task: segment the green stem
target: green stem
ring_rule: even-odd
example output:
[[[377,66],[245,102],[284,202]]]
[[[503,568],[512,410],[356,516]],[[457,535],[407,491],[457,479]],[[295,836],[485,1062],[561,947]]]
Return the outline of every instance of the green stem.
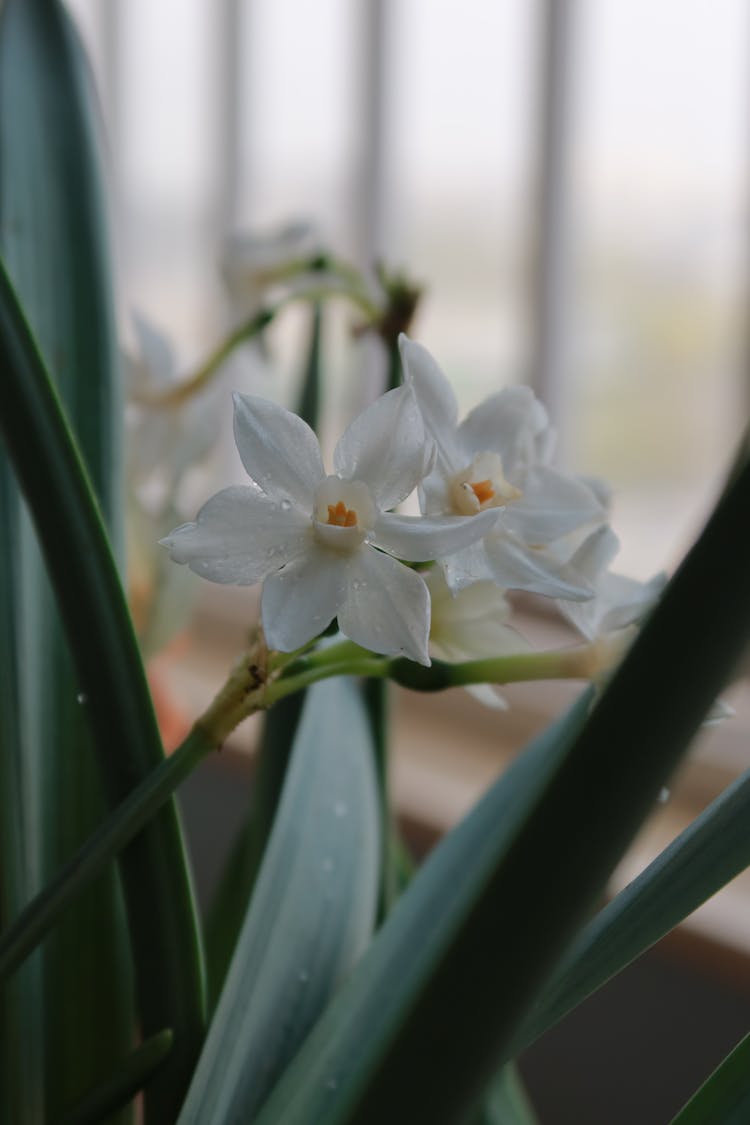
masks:
[[[405,659],[376,656],[346,640],[291,663],[278,679],[265,682],[266,670],[262,643],[243,655],[220,692],[178,749],[135,788],[64,866],[53,880],[19,915],[0,937],[0,980],[10,974],[36,946],[60,914],[149,821],[199,763],[218,746],[245,717],[323,679],[346,675],[380,679],[387,677],[414,690],[435,691],[458,685],[568,678],[587,679],[597,671],[602,648],[599,644],[539,653],[525,653],[451,665],[436,661],[428,668]]]
[[[387,675],[400,685],[419,691],[440,691],[452,687],[485,683],[501,685],[510,683],[552,679],[591,679],[606,667],[608,651],[596,642],[590,645],[473,660],[455,664],[434,660],[428,668],[404,658],[392,659]]]
[[[362,291],[355,291],[347,284],[333,282],[313,285],[290,293],[281,298],[273,305],[259,311],[232,331],[198,368],[192,375],[159,394],[143,394],[134,396],[134,402],[156,408],[174,407],[184,402],[203,389],[212,379],[229,356],[237,347],[261,334],[288,305],[300,301],[316,303],[335,297],[346,297],[370,318],[376,318],[380,313],[379,307]]]

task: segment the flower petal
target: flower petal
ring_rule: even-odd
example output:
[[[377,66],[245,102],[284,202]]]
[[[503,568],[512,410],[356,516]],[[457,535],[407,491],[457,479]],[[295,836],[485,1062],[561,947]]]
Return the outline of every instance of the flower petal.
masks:
[[[480,540],[440,561],[445,580],[451,590],[455,593],[476,582],[486,580],[495,581],[485,549],[485,540]]]
[[[574,530],[594,521],[603,522],[606,518],[606,513],[589,487],[580,481],[543,465],[536,465],[526,474],[522,499],[507,506],[502,525],[510,532],[529,544],[548,544]]]
[[[263,494],[250,487],[235,486],[223,490],[207,501],[198,514],[195,522],[185,524],[175,529],[161,542],[169,551],[173,561],[187,564],[194,572],[211,581],[226,584],[246,585],[254,583],[307,550],[312,536],[312,524],[294,508],[283,512]]]
[[[549,551],[542,548],[530,548],[505,531],[491,534],[485,538],[484,545],[491,573],[496,582],[507,589],[521,589],[551,597],[573,600],[583,600],[593,597],[593,588],[569,563],[562,562]]]
[[[505,477],[514,484],[521,482],[528,468],[550,453],[549,424],[546,410],[528,387],[514,386],[506,388],[483,401],[470,412],[458,428],[458,439],[464,457],[469,460],[476,454],[486,451],[495,451],[501,456]]]
[[[433,444],[426,435],[423,422],[413,393],[409,387],[405,386],[387,392],[361,413],[348,427],[337,444],[334,454],[334,468],[341,477],[366,481],[379,508],[393,508],[410,494],[432,466]]]
[[[340,631],[359,645],[378,653],[403,655],[424,665],[429,665],[428,642],[430,607],[428,589],[420,576],[388,555],[366,546],[352,558],[346,600],[338,615]]]
[[[175,376],[175,360],[171,345],[167,337],[156,328],[149,320],[136,310],[132,310],[131,316],[137,341],[140,363],[135,363],[131,373],[138,385],[133,388],[144,392],[153,392],[165,388]]]
[[[234,433],[236,445],[245,468],[252,480],[270,497],[281,502],[290,501],[306,513],[312,513],[314,492],[325,476],[318,440],[311,428],[299,417],[270,401],[259,397],[234,393]]]
[[[322,632],[336,615],[346,595],[347,577],[350,557],[313,545],[305,556],[295,560],[278,572],[268,577],[264,583],[261,601],[261,611],[264,630],[269,647],[282,651],[293,651]]]
[[[666,584],[666,575],[660,573],[646,583],[615,573],[609,572],[602,575],[597,585],[594,598],[587,602],[579,603],[560,601],[560,607],[565,616],[583,636],[590,640],[637,623],[652,608]]]
[[[471,584],[454,594],[447,585],[440,570],[434,567],[425,577],[431,597],[432,613],[430,637],[430,645],[439,656],[438,646],[450,661],[460,661],[529,651],[530,646],[518,632],[507,624],[511,610],[502,590],[493,581],[485,580]]]
[[[459,471],[462,466],[455,435],[458,412],[458,404],[451,386],[435,360],[426,348],[402,335],[398,338],[405,379],[412,387],[427,430],[437,445],[436,466],[441,472],[451,474]]]
[[[370,541],[374,545],[402,559],[413,562],[428,561],[448,556],[481,539],[493,529],[500,513],[498,509],[491,509],[473,516],[414,517],[385,513],[379,515]]]

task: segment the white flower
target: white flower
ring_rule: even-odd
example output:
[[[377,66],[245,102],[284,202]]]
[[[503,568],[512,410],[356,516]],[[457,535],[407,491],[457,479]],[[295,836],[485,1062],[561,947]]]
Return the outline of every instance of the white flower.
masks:
[[[137,485],[155,474],[160,475],[165,504],[170,503],[178,481],[187,468],[206,457],[216,440],[219,432],[218,400],[216,391],[190,398],[187,402],[162,406],[153,405],[148,402],[169,390],[179,379],[179,373],[170,343],[145,317],[135,311],[132,316],[138,347],[137,355],[125,354],[128,398],[127,467],[129,478]]]
[[[283,277],[288,270],[296,264],[311,259],[322,251],[319,233],[311,222],[299,218],[271,231],[249,231],[230,235],[225,241],[221,262],[221,270],[230,293],[238,300],[248,305],[251,310],[257,306],[266,287]]]
[[[509,655],[529,651],[529,645],[521,635],[507,624],[512,610],[502,591],[493,581],[480,581],[465,587],[453,595],[440,569],[435,567],[424,576],[430,593],[432,611],[429,644],[431,653],[434,657],[450,662],[456,662]],[[507,709],[507,704],[494,686],[489,684],[469,685],[466,690],[483,703],[495,708]]]
[[[381,397],[354,420],[335,447],[333,475],[326,475],[316,435],[300,418],[262,398],[235,394],[235,441],[252,485],[225,489],[205,503],[194,522],[175,529],[164,541],[174,561],[187,563],[197,574],[220,583],[249,584],[265,579],[260,610],[269,646],[291,652],[316,636],[337,616],[341,632],[363,647],[379,653],[402,654],[428,665],[429,597],[423,577],[394,558],[424,562],[462,547],[487,531],[497,517],[492,511],[478,519],[427,519],[397,515],[389,512],[411,493],[429,468],[433,453],[411,389],[404,386]]]
[[[447,583],[455,590],[476,580],[491,579],[506,589],[523,589],[554,597],[585,599],[592,593],[582,574],[560,556],[559,544],[575,530],[605,522],[606,513],[590,486],[549,467],[554,438],[545,410],[527,387],[512,387],[495,394],[479,405],[458,425],[458,406],[450,385],[427,350],[402,335],[400,345],[405,374],[416,395],[427,431],[436,443],[437,453],[434,471],[420,486],[420,504],[425,515],[464,516],[488,510],[499,511],[498,521],[485,537],[443,563]]]
[[[619,548],[619,540],[608,526],[597,530],[588,537],[573,557],[572,566],[583,575],[594,590],[594,596],[586,602],[558,601],[559,607],[563,614],[585,638],[592,641],[624,629],[641,621],[654,605],[666,584],[666,574],[659,574],[645,583],[611,571],[609,567]]]

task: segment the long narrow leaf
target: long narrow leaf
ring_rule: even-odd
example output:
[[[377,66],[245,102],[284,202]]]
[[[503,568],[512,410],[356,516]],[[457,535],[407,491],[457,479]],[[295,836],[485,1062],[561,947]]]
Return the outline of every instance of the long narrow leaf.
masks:
[[[218,1000],[246,913],[275,817],[291,755],[293,742],[304,700],[304,694],[300,693],[282,700],[266,714],[247,817],[232,848],[209,913],[206,929],[206,950],[210,1003],[212,1010]]]
[[[18,498],[12,493],[7,475],[0,466],[0,528],[6,537],[0,553],[0,790],[2,805],[0,820],[0,925],[7,926],[23,907],[31,891],[29,875],[34,869],[34,842],[30,836],[25,810],[23,745],[21,729],[18,666],[18,637],[15,609],[18,558],[9,533],[18,523]],[[21,1125],[40,1120],[44,1114],[43,1099],[44,1092],[42,963],[39,954],[23,970],[21,975],[6,986],[0,996],[0,1120],[16,1121]]]
[[[258,1125],[268,1125],[283,1120],[286,1125],[299,1125],[341,1120],[342,1102],[352,1086],[374,1073],[384,1052],[394,1042],[403,1019],[427,980],[441,949],[485,883],[488,871],[505,850],[586,718],[591,698],[582,698],[565,718],[544,732],[493,787],[467,818],[433,851],[387,919],[364,957],[322,1018],[261,1112]],[[421,1109],[415,1111],[404,1100],[401,1120],[420,1120]],[[426,1037],[423,1050],[429,1056],[432,1036]],[[442,1120],[425,1110],[421,1120]],[[408,1098],[408,1082],[401,1091]]]
[[[108,1077],[87,1092],[82,1099],[59,1120],[55,1125],[99,1125],[124,1105],[128,1104],[149,1081],[155,1072],[164,1062],[173,1044],[173,1035],[171,1029],[165,1029],[140,1045],[124,1060],[120,1062]]]
[[[582,930],[514,1040],[514,1053],[523,1049],[587,997],[654,944],[750,864],[750,770],[730,786]]]
[[[0,357],[5,383],[0,427],[33,516],[77,667],[79,684],[99,752],[105,790],[111,806],[119,802],[149,770],[162,760],[161,746],[143,671],[120,583],[91,490],[53,389],[3,269],[0,273]],[[192,896],[186,871],[182,841],[174,807],[170,803],[151,826],[123,853],[121,864],[137,970],[142,1028],[147,1036],[166,1026],[174,1027],[175,1045],[152,1090],[161,1120],[167,1120],[181,1097],[202,1037],[203,1012],[202,967]]]
[[[87,65],[61,5],[55,0],[6,0],[0,20],[0,247],[65,401],[112,534],[119,538],[121,395],[102,211],[90,113],[91,92]],[[20,847],[25,859],[8,891],[12,899],[2,921],[12,918],[103,814],[100,777],[83,712],[76,699],[79,689],[33,531],[18,499],[10,470],[3,464],[4,487],[15,496],[0,533],[4,550],[14,557],[15,581],[0,590],[7,612],[16,616],[16,641],[8,655],[17,662],[16,739],[4,747],[5,767],[15,771],[17,786],[0,789],[3,822],[14,822],[14,845],[0,863],[10,862]],[[25,1041],[23,1065],[7,1067],[0,1102],[28,1082],[52,1113],[127,1050],[132,1040],[133,1014],[130,948],[117,873],[112,867],[90,890],[46,944],[43,953],[14,980],[6,996],[23,996],[19,1025],[36,1022],[35,1044]],[[15,1051],[16,1035],[3,1036],[0,1054]],[[44,1055],[44,1068],[33,1075],[28,1066]],[[27,1118],[15,1107],[12,1118],[20,1124]]]
[[[367,721],[355,684],[346,678],[318,684],[308,692],[272,834],[224,989],[178,1125],[222,1125],[251,1119],[283,1069],[292,1057],[339,982],[369,942],[375,917],[379,861],[379,823],[377,793]]]
[[[536,1117],[523,1085],[521,1078],[514,1064],[510,1063],[505,1066],[494,1080],[485,1098],[483,1109],[474,1121],[472,1125],[536,1125]]]
[[[747,1035],[725,1059],[693,1097],[673,1120],[672,1125],[745,1125],[750,1119],[750,1035]]]

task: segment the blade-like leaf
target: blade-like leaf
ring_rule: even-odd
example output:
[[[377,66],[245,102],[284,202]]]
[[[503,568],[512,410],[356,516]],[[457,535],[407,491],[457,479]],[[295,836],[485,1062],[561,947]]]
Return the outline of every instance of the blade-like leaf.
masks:
[[[334,679],[311,688],[307,695],[279,808],[257,883],[224,988],[179,1124],[224,1125],[250,1120],[341,980],[369,941],[375,916],[379,858],[377,792],[367,723],[355,683],[347,679]]]
[[[497,1075],[485,1097],[483,1109],[473,1121],[473,1125],[536,1125],[536,1118],[517,1069],[513,1063],[509,1063]]]
[[[731,785],[650,864],[589,922],[574,942],[514,1040],[514,1053],[523,1049],[604,983],[644,952],[750,864],[750,770]]]
[[[119,579],[90,487],[57,399],[4,271],[0,271],[0,361],[4,374],[3,410],[0,414],[0,428],[34,519],[76,665],[78,685],[85,698],[85,710],[93,732],[107,800],[113,807],[134,787],[135,783],[162,760],[161,746],[141,662]],[[191,890],[175,808],[171,802],[120,858],[136,964],[141,1024],[146,1036],[173,1025],[176,1045],[148,1091],[157,1120],[168,1120],[184,1092],[203,1033],[202,965]]]
[[[673,1120],[671,1125],[745,1125],[750,1119],[750,1034],[738,1044]]]
[[[282,700],[266,713],[262,739],[259,747],[248,816],[232,848],[209,913],[206,929],[206,951],[211,1009],[216,1004],[234,951],[271,831],[291,755],[293,742],[304,700],[304,692]]]
[[[0,534],[3,546],[0,550],[0,802],[0,925],[4,928],[23,906],[31,890],[29,873],[34,870],[34,843],[28,832],[28,816],[25,808],[23,747],[20,714],[17,623],[15,612],[18,555],[14,547],[12,532],[18,525],[18,497],[13,494],[8,477],[0,465]],[[0,1119],[22,1123],[38,1121],[43,1118],[43,1024],[42,959],[37,954],[13,981],[7,983],[0,994]]]
[[[111,1114],[130,1102],[152,1077],[155,1071],[162,1065],[172,1046],[173,1036],[171,1029],[165,1029],[143,1043],[115,1068],[108,1077],[86,1093],[82,1099],[62,1117],[55,1125],[96,1125],[110,1118]]]
[[[552,968],[599,895],[609,875],[686,748],[686,744],[743,653],[750,633],[750,541],[744,531],[750,502],[750,466],[746,465],[722,498],[706,528],[578,735],[571,738],[576,719],[525,754],[462,825],[443,843],[406,893],[345,988],[339,993],[264,1108],[260,1121],[362,1123],[387,1120],[395,1114],[437,1122],[455,1122],[471,1111]],[[327,1078],[337,1081],[336,1095],[324,1093]],[[473,853],[461,846],[469,835],[474,843]],[[475,838],[478,823],[486,830]]]
[[[259,1123],[266,1125],[282,1120],[288,1125],[340,1120],[341,1098],[348,1096],[350,1083],[373,1073],[426,980],[443,946],[486,881],[487,871],[505,850],[586,718],[591,696],[581,699],[566,717],[549,729],[518,759],[471,813],[431,854],[393,910],[364,957],[323,1016],[260,1114]],[[420,1120],[405,1103],[401,1120]],[[430,1054],[430,1036],[426,1037],[424,1048]],[[421,1119],[434,1120],[427,1112]]]
[[[118,534],[121,400],[104,231],[90,116],[87,66],[61,6],[52,0],[6,0],[0,21],[0,246],[66,400],[112,533]],[[16,574],[13,586],[0,590],[16,620],[16,643],[10,652],[18,662],[17,735],[4,749],[7,767],[16,773],[17,788],[2,786],[2,821],[14,820],[15,845],[4,856],[24,853],[2,920],[10,919],[96,822],[104,807],[84,714],[76,701],[78,688],[32,530],[20,505],[12,500],[13,513],[0,530],[3,549],[15,555]],[[31,1020],[37,1024],[36,1044],[26,1041],[24,1062],[18,1068],[11,1057],[0,1099],[11,1097],[27,1080],[52,1113],[130,1047],[133,1021],[130,953],[117,874],[112,868],[89,892],[30,965],[14,981],[7,996],[22,995],[29,980],[19,1027]],[[28,1065],[45,1053],[44,1073],[30,1074]],[[2,1037],[3,1050],[15,1053],[16,1034]],[[15,489],[7,467],[0,466],[10,493]]]

